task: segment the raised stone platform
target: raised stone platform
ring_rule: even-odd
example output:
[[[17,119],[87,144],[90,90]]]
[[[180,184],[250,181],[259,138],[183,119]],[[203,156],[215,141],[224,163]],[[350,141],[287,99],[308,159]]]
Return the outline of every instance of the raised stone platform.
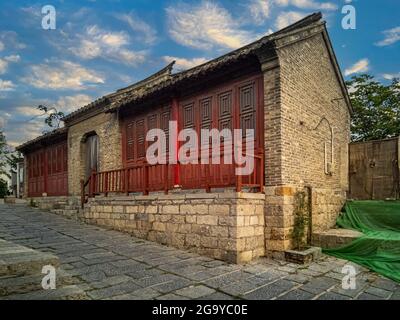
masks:
[[[187,249],[206,256],[236,263],[245,263],[264,255],[264,217],[265,195],[260,193],[230,192],[215,192],[211,193],[153,194],[146,196],[125,196],[105,197],[97,196],[89,201],[85,206],[81,219],[90,224],[95,224],[130,233],[137,237],[172,246],[181,249]]]
[[[86,295],[79,287],[74,285],[76,281],[72,276],[59,268],[60,264],[59,258],[51,254],[38,251],[7,241],[0,239],[0,300],[4,300],[49,299],[85,299]],[[56,268],[56,290],[44,290],[42,287],[42,280],[45,274],[42,274],[42,267],[50,265]]]
[[[39,273],[40,274],[44,265],[53,265],[56,269],[59,265],[59,259],[54,255],[37,251],[17,244],[0,239],[0,277],[18,275],[30,275]]]
[[[312,238],[312,245],[317,246],[324,248],[334,248],[339,247],[345,245],[349,243],[355,239],[363,235],[362,233],[354,230],[337,228],[338,229],[330,229],[326,231],[322,232],[317,232],[313,233]]]

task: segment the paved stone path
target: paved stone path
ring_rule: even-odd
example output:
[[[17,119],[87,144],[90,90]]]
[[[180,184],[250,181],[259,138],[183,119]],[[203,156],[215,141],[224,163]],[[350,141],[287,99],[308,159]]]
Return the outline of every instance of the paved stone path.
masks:
[[[341,271],[346,261],[326,256],[307,267],[268,259],[261,259],[254,263],[242,266],[234,265],[139,239],[116,231],[108,230],[64,218],[54,214],[19,205],[0,205],[0,238],[58,256],[61,263],[61,268],[73,276],[76,285],[85,291],[88,299],[199,299],[209,300],[222,299],[395,299],[400,300],[400,284],[384,278],[357,265],[356,290],[345,290],[341,288],[343,275]],[[32,298],[38,297],[32,292]]]

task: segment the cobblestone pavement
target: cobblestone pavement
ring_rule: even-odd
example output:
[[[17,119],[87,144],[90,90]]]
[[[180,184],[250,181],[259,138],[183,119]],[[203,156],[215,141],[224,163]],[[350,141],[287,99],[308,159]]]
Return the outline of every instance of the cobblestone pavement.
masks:
[[[85,224],[58,216],[54,214],[19,205],[9,206],[0,204],[0,238],[44,252],[52,253],[60,258],[62,269],[72,275],[78,287],[84,290],[88,299],[202,299],[206,300],[227,299],[385,299],[400,299],[400,285],[357,266],[356,290],[342,290],[342,267],[348,262],[327,256],[307,267],[268,259],[261,259],[254,263],[242,266],[230,264],[132,237],[130,235]],[[38,297],[32,292],[32,298]]]

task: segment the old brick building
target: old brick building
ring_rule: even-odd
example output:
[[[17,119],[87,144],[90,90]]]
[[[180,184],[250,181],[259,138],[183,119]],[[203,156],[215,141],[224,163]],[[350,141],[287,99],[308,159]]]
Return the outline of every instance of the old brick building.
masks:
[[[85,221],[129,232],[136,236],[234,262],[244,262],[267,254],[281,252],[291,247],[291,232],[294,221],[295,193],[304,191],[311,205],[309,209],[310,221],[309,233],[333,227],[337,215],[345,200],[348,187],[348,147],[351,107],[344,82],[329,39],[325,24],[320,14],[313,14],[288,27],[241,48],[192,69],[178,73],[172,73],[172,64],[143,81],[103,97],[65,117],[65,127],[26,143],[18,148],[25,154],[27,174],[26,194],[41,206]],[[145,140],[146,132],[152,128],[168,129],[169,120],[176,120],[180,129],[223,128],[253,128],[256,136],[254,149],[256,164],[254,174],[242,177],[234,176],[235,165],[173,164],[149,166],[144,156],[149,143]],[[179,141],[168,145],[178,147]],[[83,209],[79,209],[82,199]]]

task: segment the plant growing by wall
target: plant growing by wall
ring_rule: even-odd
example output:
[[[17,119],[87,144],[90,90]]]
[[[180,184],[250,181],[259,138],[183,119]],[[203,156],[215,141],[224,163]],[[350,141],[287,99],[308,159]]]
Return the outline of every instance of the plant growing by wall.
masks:
[[[8,193],[8,187],[6,181],[5,181],[1,179],[0,180],[0,198],[4,198]]]
[[[309,210],[307,201],[306,200],[306,193],[302,191],[297,191],[294,196],[294,224],[293,229],[291,234],[293,242],[295,246],[295,249],[300,250],[304,249],[306,246],[306,239],[305,241],[306,234],[306,230],[308,226],[309,220],[308,214]]]

